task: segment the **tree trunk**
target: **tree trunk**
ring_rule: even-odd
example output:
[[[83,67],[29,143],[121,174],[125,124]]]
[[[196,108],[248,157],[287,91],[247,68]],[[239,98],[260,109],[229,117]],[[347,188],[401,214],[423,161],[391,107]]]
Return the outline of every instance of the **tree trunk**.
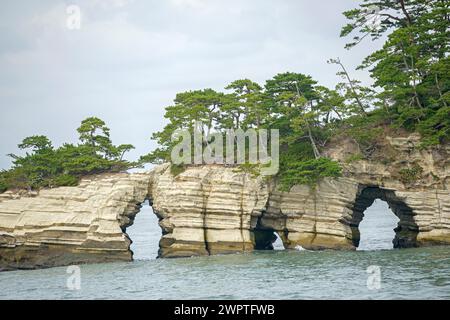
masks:
[[[307,126],[308,134],[312,147],[314,154],[315,158],[318,159],[321,157],[320,153],[315,142],[314,138],[313,138],[311,130],[309,124]]]
[[[409,14],[406,9],[404,0],[399,0],[399,2],[401,6],[402,11],[404,14],[407,20],[407,24],[409,27],[412,23],[412,20]]]
[[[442,101],[445,107],[447,107],[447,104],[444,98],[443,97],[442,91],[440,86],[439,83],[438,76],[439,75],[435,74],[435,79],[436,87],[438,90],[440,98]]]
[[[338,63],[341,67],[345,75],[350,86],[352,92],[359,106],[362,113],[362,114],[367,115],[367,114],[363,105],[353,85],[353,83],[345,67],[338,58]]]

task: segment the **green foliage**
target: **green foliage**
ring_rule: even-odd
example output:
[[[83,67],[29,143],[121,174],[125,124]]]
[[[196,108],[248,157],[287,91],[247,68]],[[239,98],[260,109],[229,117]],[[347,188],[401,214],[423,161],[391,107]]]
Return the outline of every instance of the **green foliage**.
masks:
[[[67,174],[62,174],[64,175],[57,176],[54,180],[53,182],[55,186],[74,186],[78,185],[79,181],[79,178],[75,176]]]
[[[354,116],[346,119],[341,127],[341,133],[353,139],[358,145],[362,155],[365,158],[369,158],[378,147],[379,141],[383,134],[383,130],[382,126],[385,122],[386,119],[383,118],[384,113],[379,110],[368,113],[366,117]]]
[[[8,188],[7,182],[6,181],[4,172],[0,172],[0,193],[1,193],[5,192]]]
[[[319,182],[323,177],[337,177],[341,176],[341,168],[338,163],[328,158],[321,158],[311,160],[294,162],[286,164],[286,169],[280,175],[280,189],[283,191],[288,191],[295,185],[305,184],[308,185],[313,186]]]
[[[351,157],[348,161],[371,157],[383,138],[383,129],[389,126],[419,132],[423,138],[422,148],[450,142],[450,63],[449,50],[450,30],[449,26],[450,2],[442,0],[382,0],[360,0],[358,7],[343,13],[349,22],[341,29],[341,37],[353,37],[346,47],[351,48],[366,38],[386,39],[382,47],[365,58],[359,68],[369,70],[374,82],[374,87],[365,87],[357,79],[352,79],[349,72],[339,58],[327,61],[337,66],[341,81],[334,89],[319,85],[310,75],[291,72],[279,73],[261,85],[248,79],[239,79],[226,86],[224,92],[207,89],[183,92],[176,95],[173,105],[167,107],[165,117],[168,123],[160,132],[154,133],[152,137],[160,145],[154,151],[141,157],[137,164],[123,160],[124,155],[135,147],[128,144],[116,146],[111,141],[109,129],[103,120],[93,117],[85,119],[77,130],[80,142],[55,148],[47,137],[38,135],[25,138],[18,147],[27,153],[23,156],[11,154],[13,165],[12,169],[0,173],[0,191],[16,188],[37,188],[76,184],[81,176],[112,171],[120,171],[146,163],[160,163],[170,161],[171,152],[177,141],[172,141],[173,134],[180,128],[192,133],[198,121],[202,123],[201,131],[204,135],[225,134],[227,129],[280,129],[280,168],[279,177],[283,188],[288,189],[295,184],[314,184],[323,177],[338,177],[341,171],[339,164],[323,156],[323,149],[333,136],[351,137],[359,146],[362,153]],[[415,167],[400,170],[401,179],[408,184],[420,177],[422,168]],[[171,165],[171,171],[175,176],[184,171],[185,165]],[[244,164],[239,169],[256,173],[259,166]],[[378,18],[378,26],[371,23]]]
[[[220,122],[222,122],[222,127],[227,128],[242,128],[244,129],[253,127],[260,128],[266,120],[267,115],[264,104],[261,103],[263,98],[262,87],[258,84],[248,79],[241,80],[237,80],[228,85],[225,89],[233,91],[227,98],[225,105],[222,109],[226,111],[221,117]],[[228,117],[230,110],[234,117],[232,126],[224,126],[225,122]],[[245,117],[241,123],[240,115],[244,115]]]
[[[18,167],[13,169],[5,171],[2,171],[0,175],[0,180],[4,188],[9,189],[28,189],[30,184],[28,178],[25,171],[22,167]]]
[[[259,165],[255,164],[244,163],[239,165],[236,171],[239,172],[244,172],[249,174],[253,177],[255,178],[259,176],[260,176],[260,169]]]
[[[448,50],[450,35],[449,30],[450,2],[441,0],[419,1],[388,0],[384,1],[361,0],[359,7],[343,12],[349,23],[342,28],[341,37],[353,36],[347,48],[357,45],[365,38],[386,39],[383,47],[368,56],[359,68],[368,68],[376,84],[372,87],[364,87],[359,80],[354,80],[339,58],[327,61],[339,67],[337,75],[343,80],[332,89],[320,85],[308,75],[289,72],[277,74],[262,86],[248,79],[236,80],[226,87],[227,93],[222,93],[209,89],[185,92],[176,95],[174,105],[166,108],[168,123],[163,130],[152,135],[161,147],[141,158],[142,162],[162,163],[170,160],[170,154],[175,142],[170,140],[176,129],[186,129],[192,132],[195,121],[203,121],[203,133],[219,132],[224,135],[226,129],[236,129],[263,128],[280,130],[280,178],[283,186],[289,188],[294,184],[314,184],[321,178],[327,176],[334,177],[339,176],[341,170],[338,164],[322,156],[322,149],[333,136],[347,136],[357,143],[361,152],[347,160],[352,161],[381,155],[375,151],[383,146],[384,130],[390,126],[420,132],[423,138],[422,145],[426,147],[440,144],[450,141],[450,59]],[[408,181],[420,173],[412,169],[402,170],[402,175]],[[252,171],[258,166],[244,164],[240,169]],[[390,161],[386,156],[382,161]]]
[[[422,172],[423,174],[423,169],[420,165],[415,165],[411,168],[406,168],[399,170],[400,179],[403,183],[408,184],[410,184],[415,182],[420,179]]]
[[[171,174],[175,177],[182,173],[186,170],[186,167],[183,165],[181,165],[171,164],[170,169]]]
[[[166,108],[165,117],[169,122],[162,131],[153,134],[152,139],[158,142],[159,148],[148,154],[141,157],[140,163],[154,163],[158,164],[163,162],[170,161],[170,153],[175,143],[172,140],[172,135],[179,129],[186,129],[192,131],[196,122],[201,122],[204,126],[200,129],[207,135],[219,121],[230,121],[235,111],[230,111],[232,102],[229,97],[222,93],[219,93],[211,89],[190,91],[177,94],[173,105]],[[225,117],[225,108],[227,113],[230,117]],[[224,107],[225,103],[227,103],[227,107]]]
[[[13,166],[10,170],[2,172],[0,177],[1,189],[38,189],[44,187],[71,186],[76,185],[81,177],[85,175],[94,174],[105,172],[126,170],[137,165],[122,159],[124,154],[134,147],[129,144],[114,146],[109,137],[109,129],[103,121],[95,117],[91,117],[84,120],[77,130],[80,136],[80,145],[67,144],[55,149],[48,138],[44,136],[33,136],[25,138],[18,147],[27,153],[23,156],[12,154],[8,155],[13,159]]]
[[[345,37],[353,34],[353,40],[345,47],[350,48],[358,44],[368,36],[374,40],[378,39],[392,29],[397,30],[415,24],[420,17],[430,12],[433,8],[446,6],[446,1],[438,0],[431,0],[427,1],[419,0],[385,0],[381,1],[375,0],[362,0],[358,8],[353,9],[343,12],[344,15],[350,22],[341,29],[341,37]],[[373,23],[375,19],[380,19],[379,23],[376,25]]]
[[[450,141],[449,111],[450,63],[449,53],[450,35],[449,21],[450,9],[450,2],[441,0],[419,1],[381,1],[363,0],[358,8],[343,13],[351,22],[342,29],[342,36],[358,33],[349,45],[350,48],[366,37],[378,38],[390,31],[382,48],[372,53],[364,60],[360,68],[368,68],[375,81],[375,85],[383,90],[376,97],[381,101],[386,111],[397,126],[413,131],[418,131],[423,135],[423,146],[431,146]],[[376,13],[381,19],[381,25],[377,28],[371,28],[368,19],[371,15],[369,11],[376,8],[380,11]]]
[[[53,149],[52,145],[50,141],[47,137],[43,136],[32,136],[24,139],[22,143],[17,146],[21,149],[30,149],[34,152],[38,153],[42,153]]]
[[[418,125],[418,130],[424,137],[422,143],[422,147],[426,147],[430,146],[437,145],[445,141],[449,141],[450,135],[450,107],[446,106],[439,109],[427,119]]]
[[[177,94],[173,105],[166,108],[165,118],[169,120],[168,124],[161,131],[154,134],[153,139],[157,140],[159,147],[151,153],[141,157],[141,162],[147,162],[158,163],[170,161],[171,151],[176,142],[171,139],[176,130],[183,129],[193,132],[195,121],[202,121],[203,125],[201,131],[206,135],[216,133],[225,135],[227,129],[259,129],[263,128],[280,130],[281,156],[280,162],[281,174],[294,163],[298,166],[301,163],[317,159],[317,166],[312,166],[308,172],[303,172],[305,181],[315,181],[319,175],[335,174],[330,170],[319,172],[314,170],[322,170],[321,149],[332,135],[335,124],[351,113],[344,97],[337,91],[319,85],[310,76],[299,73],[285,72],[276,75],[262,86],[248,79],[236,80],[225,88],[230,93],[222,93],[209,89],[184,92]],[[239,170],[249,172],[255,176],[259,174],[260,165],[246,163],[239,166]],[[171,171],[176,175],[182,169],[177,166],[172,165]]]
[[[355,114],[365,116],[371,104],[374,99],[374,89],[362,86],[360,81],[352,79],[349,74],[343,63],[342,63],[338,57],[337,59],[331,59],[327,61],[330,64],[335,64],[339,66],[341,71],[337,72],[337,75],[344,81],[336,84],[336,89],[341,95],[343,99],[342,100],[345,104],[345,108],[343,111],[344,115],[351,115]]]

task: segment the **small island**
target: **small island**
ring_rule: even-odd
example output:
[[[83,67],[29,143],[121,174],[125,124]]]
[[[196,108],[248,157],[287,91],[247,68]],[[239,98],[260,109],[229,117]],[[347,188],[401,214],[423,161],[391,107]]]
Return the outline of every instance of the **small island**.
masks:
[[[361,0],[343,13],[346,23],[339,31],[350,52],[370,41],[381,41],[382,46],[364,57],[356,70],[345,63],[352,59],[330,51],[326,65],[335,84],[331,86],[308,70],[280,70],[256,80],[251,75],[232,76],[218,88],[214,81],[170,91],[171,98],[155,108],[166,109],[158,116],[161,126],[145,128],[155,147],[142,150],[130,136],[115,135],[115,127],[93,108],[92,115],[84,113],[73,126],[73,140],[64,142],[49,132],[19,135],[17,150],[8,150],[11,166],[0,171],[0,270],[4,276],[27,270],[79,265],[96,268],[101,263],[118,263],[124,271],[146,262],[134,260],[130,228],[145,205],[151,205],[159,239],[157,255],[160,271],[173,262],[179,262],[180,273],[186,273],[192,261],[185,259],[164,259],[196,257],[200,267],[221,261],[217,285],[223,280],[224,262],[243,256],[238,265],[245,265],[246,258],[272,253],[278,240],[287,253],[283,258],[294,266],[301,263],[299,256],[316,261],[310,254],[334,255],[351,264],[360,259],[371,265],[378,255],[349,256],[359,254],[361,238],[360,225],[368,209],[378,200],[385,201],[398,221],[391,236],[393,252],[407,252],[416,259],[414,250],[445,249],[438,263],[446,263],[450,241],[450,60],[449,52],[450,26],[450,4],[444,1],[381,1]],[[270,256],[263,256],[251,268],[270,269]],[[437,286],[448,287],[445,276],[435,276]],[[371,84],[356,76],[360,72],[366,72]],[[180,315],[192,311],[181,303]],[[134,113],[122,117],[139,117]],[[23,272],[45,272],[49,269]]]

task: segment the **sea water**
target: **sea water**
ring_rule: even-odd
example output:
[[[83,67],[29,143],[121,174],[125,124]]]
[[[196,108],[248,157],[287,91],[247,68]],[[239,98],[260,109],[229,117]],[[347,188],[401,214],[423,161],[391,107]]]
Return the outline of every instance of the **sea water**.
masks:
[[[161,231],[149,206],[144,207],[137,216],[134,225],[127,230],[132,240],[135,262],[79,265],[79,287],[73,288],[68,281],[73,274],[65,267],[37,270],[0,272],[0,299],[450,299],[450,246],[392,250],[393,229],[398,220],[382,201],[378,201],[366,211],[364,219],[360,226],[361,242],[359,249],[353,252],[333,251],[282,250],[281,241],[275,242],[275,251],[262,251],[253,253],[172,259],[156,259]]]

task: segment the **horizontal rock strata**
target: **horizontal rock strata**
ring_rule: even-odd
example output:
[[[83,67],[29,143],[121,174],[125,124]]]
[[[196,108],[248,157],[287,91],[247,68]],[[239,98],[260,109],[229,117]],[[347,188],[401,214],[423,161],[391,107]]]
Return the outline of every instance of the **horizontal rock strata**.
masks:
[[[146,174],[114,174],[85,179],[76,187],[64,187],[48,190],[42,190],[38,196],[33,197],[23,196],[18,199],[12,197],[4,197],[0,203],[0,269],[32,268],[88,262],[127,261],[132,260],[132,254],[129,249],[130,241],[123,231],[128,225],[132,224],[135,214],[139,211],[141,203],[146,200],[150,176]]]
[[[398,248],[442,244],[450,244],[450,191],[449,147],[431,151],[418,148],[419,138],[413,135],[408,137],[386,138],[382,159],[371,161],[363,160],[349,161],[358,151],[358,146],[351,140],[328,146],[325,155],[340,162],[344,168],[342,177],[335,179],[324,179],[314,187],[295,186],[288,192],[279,191],[276,180],[263,179],[235,168],[214,165],[190,167],[174,177],[168,165],[161,165],[147,173],[103,175],[83,180],[79,186],[40,191],[39,194],[20,194],[7,192],[0,195],[0,269],[31,268],[89,262],[131,260],[130,241],[125,232],[146,199],[150,200],[162,231],[159,257],[180,257],[245,252],[257,249],[270,249],[277,233],[287,248],[355,250],[359,243],[359,225],[367,208],[377,199],[385,200],[400,219],[393,245]]]
[[[233,168],[225,168],[221,166],[212,166],[192,167],[175,177],[171,174],[168,165],[156,169],[150,192],[154,212],[158,215],[163,234],[160,244],[159,256],[164,257],[171,257],[252,251],[254,247],[253,235],[251,231],[255,226],[256,222],[268,200],[268,186],[260,179],[253,178],[248,174]]]
[[[270,182],[235,169],[216,166],[189,167],[186,171],[174,177],[167,166],[159,168],[154,177],[151,192],[155,210],[161,220],[160,224],[164,233],[160,245],[160,257],[171,257],[234,252],[271,247],[274,231],[280,236],[286,248],[327,249],[355,249],[359,243],[359,224],[363,218],[365,210],[377,199],[385,200],[400,219],[393,244],[397,248],[450,243],[450,191],[449,147],[434,151],[419,149],[419,136],[413,135],[408,137],[386,138],[381,159],[376,161],[361,160],[349,163],[348,158],[358,153],[358,147],[352,140],[328,147],[326,155],[340,162],[344,168],[343,177],[336,179],[325,179],[312,188],[307,186],[295,186],[288,192],[281,192],[274,181]],[[416,168],[420,168],[415,178],[405,182],[403,176]]]

